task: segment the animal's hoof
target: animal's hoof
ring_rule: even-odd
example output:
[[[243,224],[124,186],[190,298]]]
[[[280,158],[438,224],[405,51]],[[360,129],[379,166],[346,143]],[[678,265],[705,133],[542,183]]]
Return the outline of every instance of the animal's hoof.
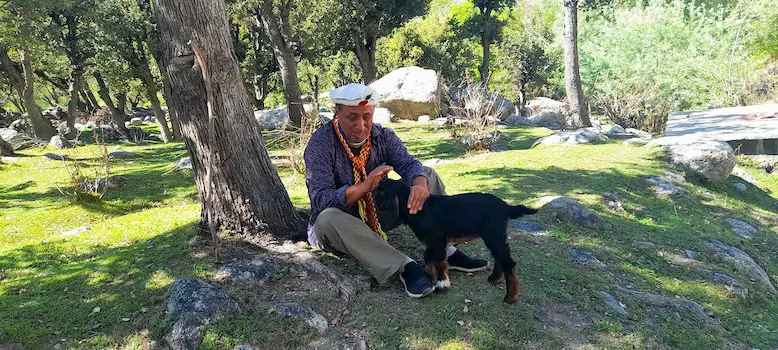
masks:
[[[439,293],[446,293],[450,288],[451,287],[450,280],[446,279],[446,280],[437,281],[436,285],[435,286],[435,291]]]
[[[512,304],[517,302],[518,298],[518,295],[513,296],[509,295],[506,295],[504,299],[504,302],[508,304]]]
[[[492,284],[498,284],[503,278],[503,273],[496,275],[493,274],[488,277],[488,282]]]

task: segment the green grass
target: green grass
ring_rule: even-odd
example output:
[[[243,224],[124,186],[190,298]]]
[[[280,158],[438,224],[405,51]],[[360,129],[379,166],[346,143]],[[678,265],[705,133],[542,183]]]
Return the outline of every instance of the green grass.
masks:
[[[397,279],[359,294],[348,307],[349,312],[325,336],[343,340],[346,334],[357,334],[375,349],[483,349],[580,347],[619,349],[648,348],[682,348],[686,349],[746,347],[771,348],[778,344],[778,303],[703,245],[708,240],[718,240],[749,252],[778,284],[778,176],[763,173],[743,158],[740,165],[760,181],[760,189],[749,184],[746,195],[735,194],[730,184],[741,181],[733,176],[725,184],[709,185],[691,182],[682,185],[688,195],[675,201],[657,197],[644,179],[672,168],[649,149],[615,144],[529,149],[533,142],[550,131],[539,128],[516,128],[503,130],[512,138],[505,153],[464,152],[442,131],[430,132],[424,123],[392,124],[411,152],[422,160],[437,158],[453,161],[436,167],[451,194],[476,191],[493,193],[511,203],[533,205],[541,195],[570,195],[603,217],[611,226],[598,231],[563,224],[546,215],[525,218],[550,226],[549,236],[512,235],[510,241],[519,269],[522,295],[515,306],[503,305],[504,287],[486,284],[486,273],[466,274],[452,273],[452,291],[419,300],[406,297]],[[55,186],[67,182],[61,163],[39,158],[47,150],[35,149],[23,151],[17,161],[0,167],[0,328],[14,341],[29,349],[50,348],[59,343],[65,348],[144,348],[149,340],[160,341],[171,326],[165,313],[167,289],[175,278],[194,276],[207,279],[216,271],[208,245],[196,239],[199,205],[191,174],[168,172],[170,164],[185,154],[175,143],[124,146],[143,157],[113,163],[111,173],[128,176],[127,183],[109,191],[102,202],[82,204],[61,195]],[[229,349],[242,343],[264,348],[299,348],[319,337],[304,323],[266,312],[271,303],[286,300],[300,300],[332,320],[334,300],[318,276],[298,279],[299,267],[284,265],[263,288],[249,291],[231,287],[226,289],[247,311],[239,317],[214,324],[207,329],[203,349]],[[613,284],[695,300],[718,320],[725,331],[716,332],[683,315],[645,305],[612,289]],[[728,273],[749,287],[749,298],[742,300],[694,272],[697,267]],[[303,177],[283,167],[278,170],[296,207],[309,207]],[[406,228],[391,231],[390,242],[418,260],[423,250]],[[725,220],[730,216],[760,225],[753,240],[743,240],[731,234]],[[570,247],[592,251],[606,266],[582,266],[570,260]],[[345,273],[366,273],[355,261],[326,255],[323,262]],[[604,305],[598,292],[608,291],[626,305],[629,316],[618,316]],[[599,198],[601,192],[613,192],[621,198],[627,212],[614,212]],[[88,163],[96,160],[96,146],[90,145],[72,151],[73,158]],[[672,257],[687,248],[696,251],[699,266],[684,265]],[[230,242],[226,254],[235,258],[257,253],[239,242]],[[460,247],[469,254],[490,258],[481,242],[473,242]],[[91,230],[66,237],[61,232],[87,225]],[[634,241],[651,241],[656,247],[634,248]]]

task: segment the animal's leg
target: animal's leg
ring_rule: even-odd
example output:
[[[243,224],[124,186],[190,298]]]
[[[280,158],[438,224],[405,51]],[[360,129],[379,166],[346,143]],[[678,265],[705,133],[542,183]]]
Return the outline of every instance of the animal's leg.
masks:
[[[450,281],[448,277],[448,264],[446,258],[446,242],[444,238],[429,245],[431,257],[435,268],[438,280],[435,282],[436,292],[446,293],[450,287]]]
[[[493,272],[488,276],[487,281],[492,284],[498,284],[503,278],[504,277],[500,264],[496,263],[495,263],[493,268]]]
[[[425,251],[424,255],[425,263],[425,271],[430,278],[433,285],[438,281],[438,274],[433,258],[433,249],[428,246]]]
[[[510,304],[514,303],[518,300],[519,290],[518,276],[516,270],[516,264],[510,256],[510,249],[507,243],[507,238],[504,232],[501,228],[500,231],[491,231],[496,234],[487,233],[482,235],[485,243],[494,257],[495,261],[495,268],[492,276],[490,276],[489,281],[496,284],[501,276],[504,275],[506,282],[506,294],[504,301]],[[494,275],[501,271],[500,275]]]

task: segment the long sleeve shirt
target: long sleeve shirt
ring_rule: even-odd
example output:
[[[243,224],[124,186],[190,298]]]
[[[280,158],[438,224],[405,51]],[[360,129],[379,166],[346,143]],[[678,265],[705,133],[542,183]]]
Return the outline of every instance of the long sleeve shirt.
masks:
[[[306,183],[311,206],[311,215],[308,227],[308,242],[315,247],[317,243],[314,225],[319,214],[327,208],[334,207],[359,217],[357,206],[347,207],[346,202],[346,189],[350,186],[355,184],[353,172],[353,165],[335,132],[331,120],[315,131],[305,149],[304,156],[306,167]],[[410,185],[416,176],[426,176],[422,164],[408,153],[407,149],[394,131],[374,123],[371,132],[371,151],[366,166],[367,175],[379,165],[385,164],[390,166]],[[379,211],[379,222],[384,222]]]

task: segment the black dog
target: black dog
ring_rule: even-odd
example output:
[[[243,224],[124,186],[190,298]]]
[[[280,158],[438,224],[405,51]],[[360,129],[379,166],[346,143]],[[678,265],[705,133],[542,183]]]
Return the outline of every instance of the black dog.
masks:
[[[413,215],[409,214],[407,203],[411,188],[404,182],[395,180],[385,179],[377,189],[384,201],[395,201],[399,211],[399,219],[410,227],[420,241],[426,245],[425,258],[425,269],[439,292],[446,292],[450,286],[446,256],[446,246],[451,243],[463,243],[481,237],[496,261],[492,273],[487,280],[495,285],[505,276],[507,291],[504,302],[511,304],[517,301],[519,293],[519,286],[515,263],[511,257],[507,237],[507,228],[510,219],[514,219],[526,214],[535,214],[537,210],[520,205],[513,206],[490,194],[480,193],[468,193],[451,196],[431,195],[426,201],[421,211]]]

